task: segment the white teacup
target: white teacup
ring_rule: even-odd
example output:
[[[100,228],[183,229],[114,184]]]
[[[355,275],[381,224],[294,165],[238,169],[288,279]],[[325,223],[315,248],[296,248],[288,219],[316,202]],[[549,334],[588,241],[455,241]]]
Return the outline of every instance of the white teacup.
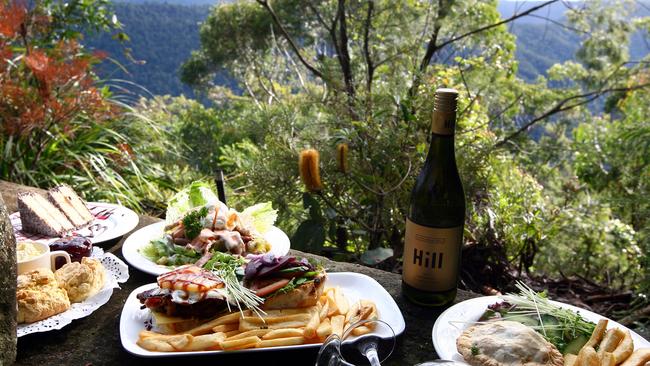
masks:
[[[17,255],[18,259],[17,266],[17,273],[18,275],[40,268],[47,268],[53,271],[55,270],[56,259],[60,257],[65,258],[66,263],[70,263],[71,259],[68,253],[64,251],[50,251],[49,245],[39,242],[25,241],[17,242]]]

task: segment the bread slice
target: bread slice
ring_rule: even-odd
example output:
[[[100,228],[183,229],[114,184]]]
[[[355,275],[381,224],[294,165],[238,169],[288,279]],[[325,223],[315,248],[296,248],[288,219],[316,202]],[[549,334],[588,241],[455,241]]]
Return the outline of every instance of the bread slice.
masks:
[[[79,228],[88,224],[94,220],[94,217],[87,207],[85,203],[76,193],[73,189],[66,185],[60,185],[49,190],[48,195],[49,200],[62,211],[73,225],[77,228]]]
[[[279,294],[275,294],[265,299],[262,308],[267,310],[276,309],[299,308],[313,306],[317,303],[324,290],[324,285],[326,278],[326,274],[321,274],[312,281],[306,283],[286,293]]]
[[[62,212],[55,207],[47,200],[39,194],[32,192],[24,192],[17,195],[17,200],[22,226],[22,230],[26,232],[41,234],[53,237],[62,236],[67,232],[75,229],[74,225],[70,222]]]
[[[185,332],[206,322],[205,319],[190,318],[174,317],[163,314],[157,311],[151,311],[154,325],[160,333],[170,335]]]

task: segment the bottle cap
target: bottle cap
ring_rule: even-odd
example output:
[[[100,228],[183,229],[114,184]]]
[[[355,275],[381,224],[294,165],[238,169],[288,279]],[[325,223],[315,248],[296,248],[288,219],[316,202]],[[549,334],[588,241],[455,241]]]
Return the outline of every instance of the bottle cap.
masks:
[[[441,135],[453,135],[455,128],[457,103],[458,91],[454,89],[444,88],[436,89],[434,103],[434,108],[431,131],[436,134]]]
[[[438,111],[451,112],[456,112],[457,104],[458,91],[454,89],[446,88],[440,88],[435,91],[434,110]]]

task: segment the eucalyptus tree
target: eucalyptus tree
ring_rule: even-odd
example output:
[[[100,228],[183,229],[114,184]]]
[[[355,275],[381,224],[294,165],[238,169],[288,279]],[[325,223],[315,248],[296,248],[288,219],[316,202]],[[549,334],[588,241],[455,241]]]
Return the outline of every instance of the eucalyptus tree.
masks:
[[[631,34],[648,26],[641,22],[630,22],[630,2],[561,2],[567,8],[565,20],[548,23],[580,34],[581,44],[576,61],[555,65],[531,84],[518,79],[514,37],[507,28],[524,16],[543,16],[543,9],[560,0],[543,1],[503,20],[494,1],[472,0],[399,1],[359,0],[300,1],[296,0],[256,0],[216,5],[201,27],[201,46],[181,68],[182,80],[212,95],[223,95],[210,82],[215,72],[226,69],[238,80],[250,106],[233,123],[250,132],[254,143],[243,143],[225,155],[247,154],[247,159],[224,157],[222,163],[239,171],[230,183],[249,192],[255,198],[272,198],[282,210],[288,228],[297,230],[292,242],[302,249],[318,250],[326,240],[357,253],[386,245],[400,252],[409,187],[424,157],[434,90],[439,87],[455,87],[461,91],[457,142],[458,158],[470,204],[465,244],[506,245],[510,260],[517,260],[520,270],[533,269],[536,255],[549,239],[543,229],[553,221],[556,202],[547,198],[539,179],[562,176],[540,168],[544,153],[557,161],[561,154],[544,151],[532,136],[554,136],[560,142],[579,121],[586,120],[601,112],[588,108],[603,98],[648,87],[644,80],[634,77],[647,71],[647,63],[629,59],[627,45]],[[320,150],[324,189],[302,194],[296,163],[299,150],[311,147]],[[342,143],[349,145],[349,153],[341,158],[335,146]],[[336,164],[347,158],[349,171]]]

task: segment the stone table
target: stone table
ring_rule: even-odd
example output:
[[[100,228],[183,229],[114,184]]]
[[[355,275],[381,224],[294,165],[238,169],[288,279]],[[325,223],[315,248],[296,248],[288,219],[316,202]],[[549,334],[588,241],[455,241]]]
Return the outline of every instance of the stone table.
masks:
[[[109,302],[87,317],[76,320],[60,330],[28,335],[18,339],[17,365],[130,365],[151,364],[153,360],[133,356],[122,348],[119,336],[119,324],[122,307],[129,294],[136,288],[145,284],[155,282],[155,277],[130,267],[130,279],[115,290]],[[329,272],[353,272],[365,274],[375,279],[391,294],[401,310],[406,322],[406,330],[398,339],[397,347],[390,359],[383,364],[390,365],[412,365],[420,362],[437,358],[431,339],[431,331],[436,318],[445,309],[428,309],[417,306],[404,299],[401,294],[401,275],[350,263],[335,262],[323,257],[297,251],[291,250],[292,255],[312,257],[322,262]],[[223,365],[249,364],[259,361],[266,365],[313,365],[318,350],[311,350],[262,352],[247,354],[226,354],[195,357],[173,357],[154,360],[156,365],[200,364],[217,363]],[[41,191],[37,189],[0,181],[0,190],[10,212],[16,211],[16,193],[26,190]],[[105,251],[111,252],[122,259],[121,247],[128,234],[117,240],[99,244]],[[135,230],[160,220],[159,219],[140,215],[140,222]],[[478,295],[459,290],[456,302],[462,301]]]

